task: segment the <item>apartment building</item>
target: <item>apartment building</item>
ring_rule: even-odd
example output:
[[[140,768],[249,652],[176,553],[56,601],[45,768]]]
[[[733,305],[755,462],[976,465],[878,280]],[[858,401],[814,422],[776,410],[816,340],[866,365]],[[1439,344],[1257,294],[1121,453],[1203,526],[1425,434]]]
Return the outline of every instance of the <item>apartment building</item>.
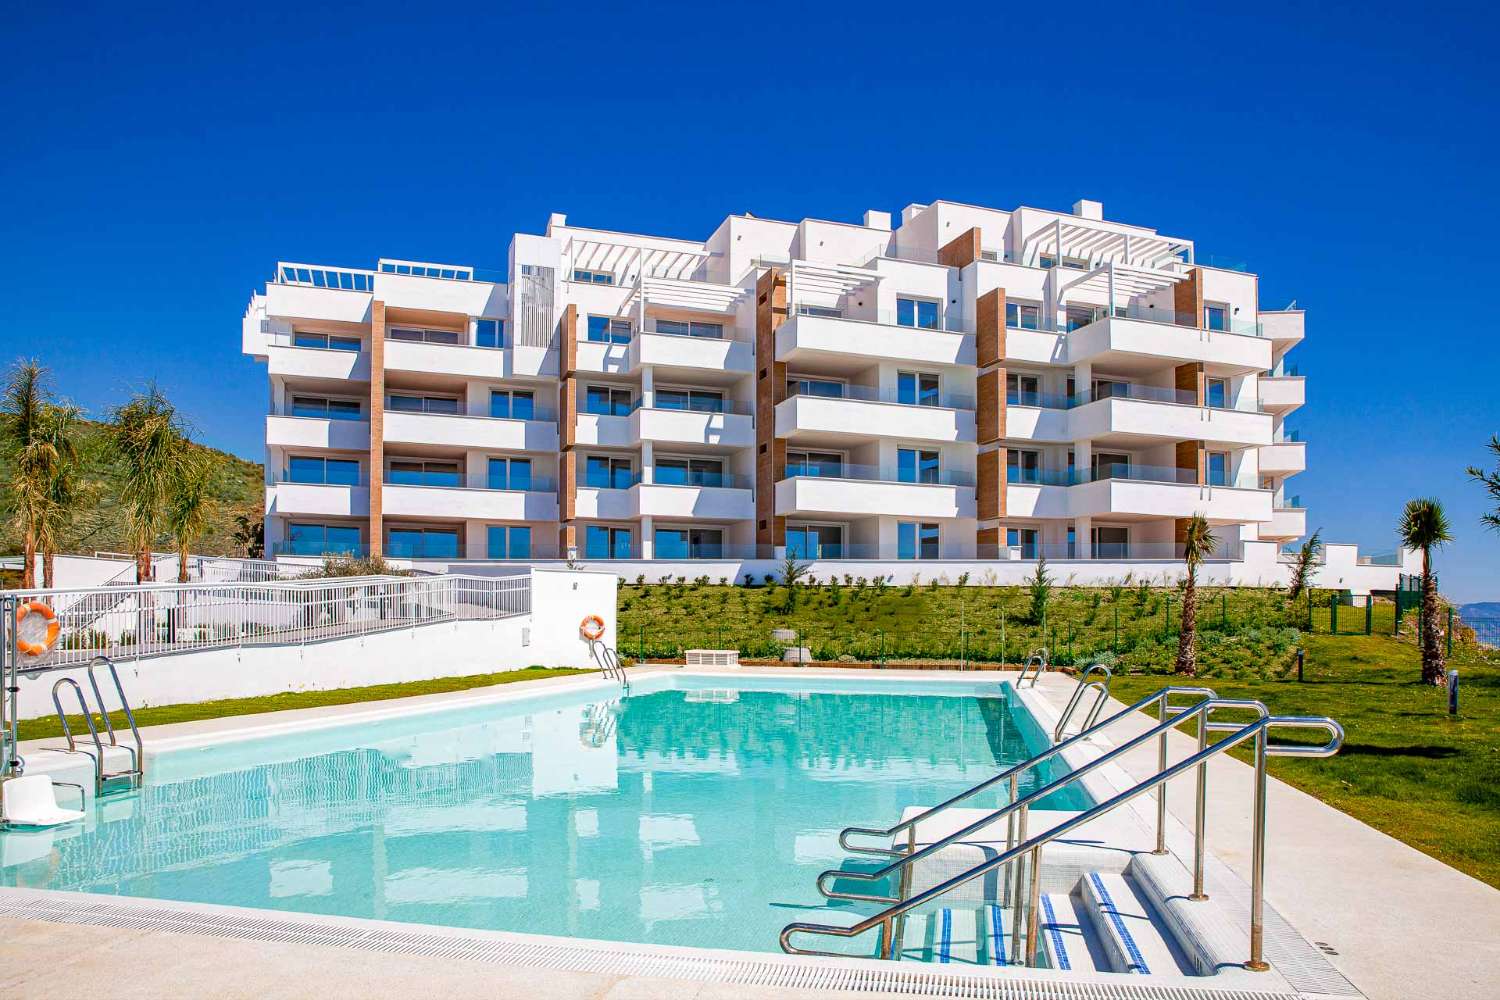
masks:
[[[1305,534],[1305,517],[1286,484],[1305,467],[1305,447],[1284,425],[1305,398],[1303,382],[1284,361],[1304,335],[1300,311],[1261,311],[1255,275],[1198,263],[1191,240],[1105,220],[1099,203],[1080,200],[1069,214],[1022,207],[1008,211],[944,202],[865,214],[861,224],[730,216],[702,242],[575,227],[554,213],[542,235],[516,234],[503,274],[460,265],[381,258],[371,270],[283,262],[244,314],[244,351],[268,363],[266,542],[278,554],[362,551],[425,559],[743,560],[791,555],[810,560],[1172,560],[1186,519],[1201,511],[1215,526],[1226,559],[1248,541],[1287,542]]]

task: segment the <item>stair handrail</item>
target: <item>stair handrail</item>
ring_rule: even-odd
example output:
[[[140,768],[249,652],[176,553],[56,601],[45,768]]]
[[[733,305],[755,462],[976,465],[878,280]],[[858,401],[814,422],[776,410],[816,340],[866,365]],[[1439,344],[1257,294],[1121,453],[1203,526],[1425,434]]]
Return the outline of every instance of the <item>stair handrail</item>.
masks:
[[[1061,741],[1072,715],[1081,703],[1086,690],[1096,691],[1095,699],[1083,723],[1081,732],[1092,728],[1109,696],[1112,679],[1112,671],[1106,664],[1096,663],[1083,670],[1073,694],[1060,716],[1053,733],[1053,743]],[[1103,681],[1089,679],[1096,673],[1103,673]]]
[[[602,640],[590,639],[589,644],[591,658],[598,664],[604,677],[618,681],[627,695],[630,691],[630,684],[624,667],[620,662],[617,652],[612,648],[603,644]]]
[[[1208,687],[1168,685],[1126,707],[1119,712],[959,793],[919,814],[903,820],[885,829],[850,826],[841,831],[838,838],[839,847],[848,852],[893,857],[905,856],[906,852],[889,848],[850,844],[848,837],[858,835],[882,838],[895,836],[973,796],[1010,780],[1013,800],[1019,777],[1030,768],[1067,750],[1138,712],[1159,705],[1164,715],[1171,714],[1169,702],[1173,695],[1196,696],[1201,700],[1217,698],[1216,692]]]
[[[62,677],[55,682],[52,688],[52,698],[67,745],[66,753],[80,753],[93,757],[94,761],[96,795],[104,786],[104,747],[92,717],[92,710],[80,685],[72,677]],[[65,686],[72,687],[82,711],[83,717],[97,752],[92,754],[85,750],[79,750],[61,702],[60,690]]]
[[[1034,666],[1035,670],[1030,680],[1030,686],[1034,686],[1047,669],[1049,657],[1049,650],[1045,647],[1039,647],[1028,654],[1016,683],[1018,689],[1025,684]]]
[[[834,869],[823,872],[816,881],[817,888],[826,898],[888,903],[897,902],[893,897],[855,893],[828,888],[824,883],[833,879],[862,882],[876,882],[893,875],[1013,813],[1017,814],[1024,839],[1024,818],[1031,805],[1046,795],[1109,763],[1133,749],[1190,720],[1207,721],[1212,712],[1219,710],[1248,710],[1257,713],[1258,718],[1267,718],[1270,713],[1263,703],[1254,700],[1209,698],[1184,708],[1178,713],[1153,724],[1151,728],[1103,754],[1075,768],[1063,776],[1022,796],[1013,795],[1010,801],[959,829],[914,851],[904,852],[880,869],[868,872]],[[1217,723],[1218,727],[1236,728],[1232,724]]]
[[[1065,820],[1050,829],[1022,841],[935,886],[900,901],[877,913],[848,926],[795,922],[784,927],[779,939],[782,949],[789,954],[850,958],[849,954],[800,948],[791,943],[791,936],[800,933],[851,938],[879,926],[886,936],[880,954],[895,955],[888,933],[893,920],[952,891],[973,880],[1030,855],[1031,877],[1027,913],[1025,958],[1034,965],[1037,941],[1040,849],[1044,845],[1192,769],[1206,766],[1210,759],[1254,738],[1255,777],[1252,819],[1252,863],[1249,956],[1245,969],[1262,972],[1269,968],[1263,957],[1266,800],[1266,761],[1269,756],[1328,757],[1337,753],[1346,736],[1341,725],[1330,717],[1266,716],[1235,729],[1222,739],[1159,771],[1124,791]],[[1323,745],[1269,743],[1269,730],[1279,727],[1324,730],[1331,739]],[[1183,716],[1207,712],[1207,701],[1159,724],[1144,735],[1148,738],[1182,723]],[[1078,778],[1080,771],[1074,771],[1027,797],[1030,802]],[[1141,742],[1138,738],[1126,746],[1131,747]]]
[[[144,778],[144,745],[131,707],[123,689],[115,663],[110,657],[100,654],[92,658],[87,667],[87,675],[111,744],[129,752],[132,758],[132,772],[140,778]],[[133,748],[120,744],[102,696],[101,690],[93,669],[101,663],[108,667],[123,711],[128,722],[135,744]]]

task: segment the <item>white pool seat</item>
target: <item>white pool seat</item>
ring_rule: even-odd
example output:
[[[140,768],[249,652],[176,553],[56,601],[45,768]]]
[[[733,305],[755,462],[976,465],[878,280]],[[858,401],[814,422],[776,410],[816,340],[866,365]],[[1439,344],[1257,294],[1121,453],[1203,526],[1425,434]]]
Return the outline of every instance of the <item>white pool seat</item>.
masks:
[[[84,811],[60,808],[57,804],[52,780],[48,775],[39,774],[13,778],[0,785],[0,810],[9,826],[48,827],[81,820],[85,817]]]

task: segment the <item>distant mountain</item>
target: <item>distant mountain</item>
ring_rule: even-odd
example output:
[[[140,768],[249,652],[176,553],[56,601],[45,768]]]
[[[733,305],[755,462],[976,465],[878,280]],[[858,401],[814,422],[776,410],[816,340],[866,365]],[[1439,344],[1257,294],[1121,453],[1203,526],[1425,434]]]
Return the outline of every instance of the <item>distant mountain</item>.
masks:
[[[61,552],[90,553],[100,550],[121,551],[126,547],[124,516],[119,504],[121,473],[108,445],[106,424],[85,420],[81,425],[78,444],[89,501],[81,505],[60,546]],[[237,554],[232,538],[236,513],[250,513],[258,518],[264,506],[264,486],[262,466],[207,446],[195,444],[191,446],[206,454],[213,467],[213,492],[221,512],[194,551],[204,554]],[[8,518],[0,526],[0,553],[19,554],[21,539]],[[4,460],[0,457],[0,482],[9,475]],[[160,539],[157,548],[172,548],[166,539]]]
[[[1480,619],[1500,619],[1500,600],[1490,602],[1476,602],[1463,605],[1458,608],[1459,613],[1465,620]]]

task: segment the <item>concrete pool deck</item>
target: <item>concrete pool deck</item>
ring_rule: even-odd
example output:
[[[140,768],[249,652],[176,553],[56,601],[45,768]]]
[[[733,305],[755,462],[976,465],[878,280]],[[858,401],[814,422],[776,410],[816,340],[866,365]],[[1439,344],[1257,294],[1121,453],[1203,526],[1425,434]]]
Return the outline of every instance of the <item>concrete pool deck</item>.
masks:
[[[883,995],[868,983],[856,992],[528,967],[469,957],[350,949],[358,946],[259,939],[233,933],[160,929],[168,920],[140,923],[59,916],[55,919],[0,919],[0,996],[45,997],[94,989],[117,996],[398,997],[453,995],[461,992],[510,997],[814,997]],[[1274,779],[1270,780],[1267,900],[1367,996],[1380,1000],[1415,997],[1490,998],[1500,977],[1500,893]],[[233,737],[450,708],[601,684],[592,674],[404,699],[154,727],[145,731],[148,748],[165,750]],[[1249,878],[1251,768],[1222,755],[1210,763],[1208,850],[1228,871]],[[1014,679],[1014,673],[780,668],[732,671],[692,668],[694,674],[787,676],[794,670],[808,676],[988,680]],[[1191,855],[1192,777],[1173,782],[1167,799],[1174,824],[1168,843],[1179,856]],[[1047,675],[1035,694],[1053,712],[1066,702],[1074,683],[1062,675]],[[1124,772],[1142,777],[1155,767],[1155,750],[1144,748],[1124,757]],[[1150,719],[1123,720],[1110,735],[1116,744],[1150,727]],[[1172,734],[1174,760],[1196,748],[1192,737]],[[115,898],[57,893],[76,901],[126,902]],[[298,914],[266,913],[264,922],[293,922]],[[2,907],[25,890],[0,890]],[[649,668],[632,676],[679,672],[671,668]]]

